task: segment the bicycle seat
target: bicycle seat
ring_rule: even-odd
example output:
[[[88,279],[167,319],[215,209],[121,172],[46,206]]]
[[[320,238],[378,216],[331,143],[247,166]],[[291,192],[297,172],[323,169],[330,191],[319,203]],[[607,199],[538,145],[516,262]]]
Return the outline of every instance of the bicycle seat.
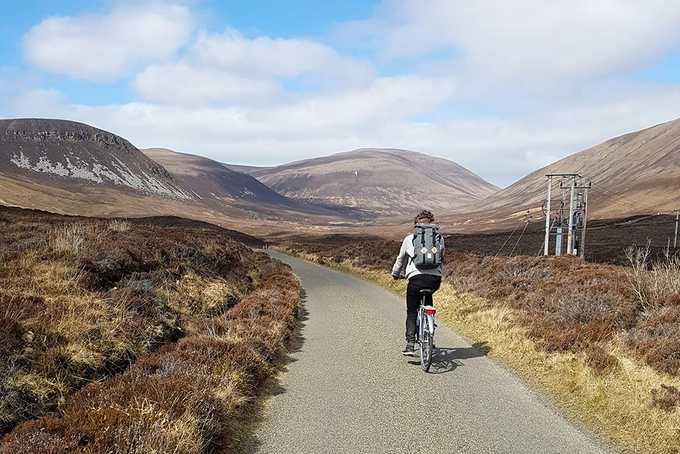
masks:
[[[421,295],[426,295],[435,293],[434,292],[434,291],[430,289],[421,289],[420,292]]]

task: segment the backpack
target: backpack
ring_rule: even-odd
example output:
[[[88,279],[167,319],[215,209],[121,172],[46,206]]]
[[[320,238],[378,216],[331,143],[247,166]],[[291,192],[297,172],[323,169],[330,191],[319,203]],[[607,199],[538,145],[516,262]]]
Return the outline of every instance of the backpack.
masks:
[[[442,265],[443,260],[442,251],[442,237],[439,230],[439,226],[434,224],[416,224],[413,238],[414,254],[412,260],[415,267],[420,270],[432,269],[437,268]]]

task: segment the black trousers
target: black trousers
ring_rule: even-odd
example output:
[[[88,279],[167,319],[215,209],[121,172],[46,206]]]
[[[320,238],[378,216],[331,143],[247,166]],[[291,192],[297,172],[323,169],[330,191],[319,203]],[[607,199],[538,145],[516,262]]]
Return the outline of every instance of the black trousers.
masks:
[[[406,303],[407,307],[406,324],[406,331],[405,336],[407,342],[415,342],[417,316],[421,300],[420,290],[427,289],[434,291],[439,289],[441,282],[441,277],[437,276],[423,274],[414,276],[408,280]],[[428,295],[425,302],[428,306],[433,304],[432,295]]]

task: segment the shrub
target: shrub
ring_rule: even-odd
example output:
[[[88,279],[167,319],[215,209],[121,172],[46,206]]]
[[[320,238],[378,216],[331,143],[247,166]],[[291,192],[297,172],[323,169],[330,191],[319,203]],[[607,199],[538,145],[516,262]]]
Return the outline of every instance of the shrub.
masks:
[[[649,310],[664,304],[667,299],[680,293],[680,257],[676,256],[667,258],[650,265],[649,260],[649,245],[645,248],[627,248],[626,253],[630,266],[626,272],[630,285],[639,304],[645,310]]]
[[[602,346],[596,345],[592,345],[586,348],[586,364],[598,375],[605,375],[615,370],[619,365],[618,359],[614,356],[606,352]]]
[[[675,375],[680,373],[680,306],[665,306],[648,311],[641,317],[641,321],[626,334],[627,343],[635,355],[641,358],[657,370]]]
[[[280,264],[262,268],[264,275],[259,286],[232,310],[205,321],[200,332],[140,357],[126,373],[85,387],[69,400],[60,417],[46,417],[19,426],[5,439],[0,452],[125,452],[136,453],[159,452],[208,452],[233,448],[235,444],[234,434],[242,428],[258,388],[273,371],[273,363],[294,330],[300,291],[299,284],[286,266]]]
[[[661,384],[660,387],[652,390],[652,400],[651,405],[654,407],[659,408],[670,413],[672,411],[680,405],[680,390],[673,386]]]
[[[260,270],[270,259],[263,254],[255,253],[231,239],[231,233],[215,227],[210,229],[175,225],[169,222],[162,225],[73,218],[0,207],[0,214],[12,220],[0,232],[0,396],[0,434],[9,431],[18,423],[62,410],[76,392],[89,383],[122,373],[140,357],[160,347],[196,333],[198,328],[206,319],[223,313],[253,289]],[[191,287],[177,285],[190,275]],[[32,434],[41,444],[53,439]],[[200,304],[188,305],[196,295],[200,295]]]

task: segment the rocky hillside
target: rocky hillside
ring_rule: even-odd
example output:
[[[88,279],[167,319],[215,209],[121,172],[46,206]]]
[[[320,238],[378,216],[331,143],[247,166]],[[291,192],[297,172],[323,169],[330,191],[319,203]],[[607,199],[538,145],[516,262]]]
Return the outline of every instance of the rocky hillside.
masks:
[[[422,207],[430,207],[440,212],[453,209],[470,202],[479,200],[495,192],[497,188],[463,167],[448,160],[410,151],[394,149],[360,149],[325,157],[301,161],[276,167],[262,168],[234,166],[241,171],[248,172],[276,191],[288,197],[320,203],[357,208],[385,215],[395,215],[408,214]]]
[[[9,176],[22,176],[58,185],[97,185],[118,186],[142,193],[189,200],[193,195],[181,187],[164,168],[145,156],[127,140],[108,132],[80,123],[62,120],[26,119],[0,120],[0,173]]]

